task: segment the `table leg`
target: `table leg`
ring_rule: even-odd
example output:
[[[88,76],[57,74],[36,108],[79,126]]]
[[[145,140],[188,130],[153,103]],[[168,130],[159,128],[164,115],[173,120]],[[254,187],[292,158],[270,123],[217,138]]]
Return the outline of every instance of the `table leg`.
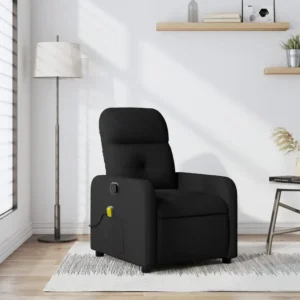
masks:
[[[276,204],[276,200],[278,196],[278,192],[279,193],[277,189],[276,191],[275,198],[273,206],[272,214],[271,215],[271,219],[270,223],[269,228],[267,239],[267,248],[268,250],[268,245],[270,240],[270,236],[271,230],[272,225],[275,213]]]
[[[272,214],[269,230],[267,241],[267,254],[269,255],[271,254],[273,238],[273,234],[275,229],[276,221],[278,213],[279,204],[280,202],[281,192],[282,191],[278,190],[276,192],[274,204]]]

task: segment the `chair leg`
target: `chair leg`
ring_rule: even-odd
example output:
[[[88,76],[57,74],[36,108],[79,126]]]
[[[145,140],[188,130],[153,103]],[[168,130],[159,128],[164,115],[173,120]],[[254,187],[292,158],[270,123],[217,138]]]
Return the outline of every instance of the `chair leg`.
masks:
[[[230,264],[232,262],[231,258],[223,258],[222,261],[222,263],[226,264]]]
[[[101,252],[97,252],[96,250],[96,257],[103,257],[104,255],[105,254]]]
[[[141,269],[142,273],[150,273],[150,267],[142,267]]]

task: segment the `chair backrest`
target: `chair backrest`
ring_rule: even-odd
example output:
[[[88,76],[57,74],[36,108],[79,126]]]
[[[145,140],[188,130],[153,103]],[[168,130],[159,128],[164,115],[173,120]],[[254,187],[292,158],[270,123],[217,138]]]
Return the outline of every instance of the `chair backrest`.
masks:
[[[168,142],[169,141],[167,125],[162,115],[157,111],[153,109],[137,108],[109,108],[102,112],[100,119],[100,130],[103,152],[107,175],[114,176],[119,176],[149,180],[156,189],[172,189],[177,188],[177,182],[173,157],[171,149]]]

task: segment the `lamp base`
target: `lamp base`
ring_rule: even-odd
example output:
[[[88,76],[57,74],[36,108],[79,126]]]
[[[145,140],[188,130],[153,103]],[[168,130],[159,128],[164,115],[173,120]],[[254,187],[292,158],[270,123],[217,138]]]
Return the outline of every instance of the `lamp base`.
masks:
[[[57,240],[54,235],[45,235],[38,238],[39,243],[40,242],[49,243],[63,243],[75,241],[77,240],[76,236],[72,235],[60,235],[60,236]]]

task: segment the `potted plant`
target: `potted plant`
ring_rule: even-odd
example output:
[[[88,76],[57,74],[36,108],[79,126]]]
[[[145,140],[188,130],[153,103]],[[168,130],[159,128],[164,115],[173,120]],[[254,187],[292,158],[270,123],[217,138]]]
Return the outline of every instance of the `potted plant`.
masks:
[[[288,39],[288,40],[285,44],[283,41],[282,45],[283,49],[285,49],[287,53],[288,67],[300,67],[300,35],[295,35]]]
[[[286,130],[285,128],[279,127],[273,131],[272,138],[275,143],[280,151],[286,153],[284,154],[289,154],[298,151],[299,153],[300,149],[300,145],[299,141],[294,139],[291,133]],[[299,156],[296,160],[296,164],[295,173],[296,176],[300,176],[300,159]]]

